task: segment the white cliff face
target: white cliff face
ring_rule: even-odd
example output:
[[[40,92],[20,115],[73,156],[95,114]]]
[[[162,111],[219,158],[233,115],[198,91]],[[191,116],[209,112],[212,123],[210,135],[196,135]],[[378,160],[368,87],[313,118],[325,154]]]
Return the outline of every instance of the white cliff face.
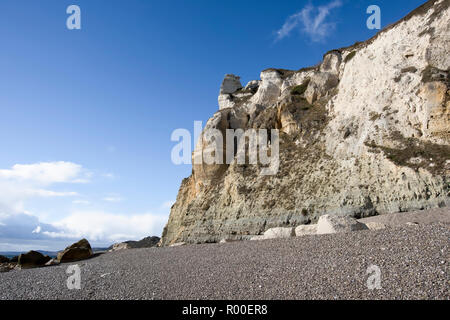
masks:
[[[228,108],[233,108],[235,105],[232,94],[243,88],[240,81],[240,77],[232,74],[227,74],[224,79],[220,88],[220,91],[218,99],[219,107],[220,110]]]
[[[235,106],[235,102],[233,102],[232,97],[230,94],[220,94],[218,98],[219,110],[225,109],[228,108],[232,108]]]
[[[292,75],[284,80],[280,89],[282,94],[289,94],[292,87],[303,84],[306,80],[311,78],[315,73],[315,69],[309,69],[300,72],[296,72]]]
[[[281,76],[279,72],[274,70],[270,70],[261,72],[261,82],[259,88],[257,92],[251,99],[251,103],[261,105],[267,107],[275,103],[280,95],[281,91],[281,87],[283,82]]]
[[[340,52],[338,51],[332,51],[324,56],[324,60],[320,66],[320,72],[327,73],[336,74],[334,75],[339,75],[340,71],[340,67],[342,62],[342,56]]]
[[[316,101],[323,97],[328,95],[332,89],[338,85],[339,81],[338,75],[330,72],[318,72],[312,76],[308,86],[305,93],[305,97],[307,101],[311,104]]]
[[[260,82],[262,81],[256,80],[251,80],[253,81],[249,81],[245,88],[245,91],[251,91],[253,90],[257,91],[260,85]]]
[[[272,228],[290,228],[317,221],[323,214],[343,214],[359,217],[377,214],[421,209],[450,205],[450,75],[450,0],[431,0],[400,21],[366,42],[327,53],[319,66],[297,71],[269,69],[262,72],[260,81],[254,80],[242,89],[238,77],[226,75],[219,99],[220,109],[208,123],[207,127],[222,130],[229,128],[279,129],[281,133],[280,150],[280,171],[274,176],[260,177],[258,168],[247,165],[194,165],[192,177],[184,180],[163,235],[162,243],[166,245],[177,242],[213,242],[222,239],[250,239]]]
[[[221,86],[220,90],[220,94],[232,94],[236,92],[238,90],[242,88],[241,82],[240,81],[240,77],[232,74],[226,74]]]
[[[449,70],[450,40],[450,13],[447,7],[438,19],[428,22],[435,13],[434,8],[422,15],[416,15],[409,19],[380,34],[372,43],[356,51],[355,56],[344,66],[338,88],[339,93],[328,105],[332,119],[326,132],[327,151],[341,158],[351,155],[360,156],[368,151],[363,142],[370,140],[382,144],[393,130],[399,131],[404,137],[411,137],[441,143],[448,143],[448,133],[449,125],[448,118],[441,126],[442,131],[447,131],[447,135],[441,136],[435,134],[436,127],[430,125],[431,117],[437,109],[445,107],[446,83],[423,83],[423,74],[430,65],[443,70]],[[348,125],[354,129],[350,136],[344,140],[340,139],[339,133],[345,130]],[[423,32],[427,30],[433,30],[433,35]]]

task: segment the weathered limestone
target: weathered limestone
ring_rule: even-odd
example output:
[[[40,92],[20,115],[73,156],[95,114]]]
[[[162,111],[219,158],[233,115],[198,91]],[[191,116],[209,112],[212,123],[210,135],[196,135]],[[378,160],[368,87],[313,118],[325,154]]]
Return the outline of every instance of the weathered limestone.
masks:
[[[450,101],[448,98],[448,92],[449,88],[445,82],[432,81],[434,82],[430,82],[424,83],[419,90],[419,96],[423,99],[425,111],[429,114],[428,123],[424,125],[425,129],[424,131],[433,137],[438,141],[446,141],[450,135]],[[445,79],[446,83],[449,80]]]
[[[280,74],[278,71],[270,69],[265,71],[261,72],[261,82],[258,90],[251,100],[253,104],[264,105],[262,106],[268,107],[276,102],[281,92],[281,86],[283,82]]]
[[[252,237],[251,236],[250,241],[258,241],[265,240],[267,239],[263,236],[265,235],[257,235]]]
[[[298,238],[298,236],[313,235],[317,234],[317,224],[313,224],[311,225],[301,225],[295,228],[295,234]]]
[[[349,232],[363,230],[368,230],[368,227],[364,224],[359,222],[355,219],[349,216],[328,214],[320,217],[318,221],[317,228],[317,234],[327,234]]]
[[[272,228],[267,230],[264,234],[264,238],[267,239],[274,239],[289,238],[295,236],[295,232],[294,228],[285,228],[280,227],[276,228]]]
[[[253,81],[249,81],[245,87],[244,91],[257,91],[260,85],[261,81],[257,80],[251,80]]]
[[[177,243],[171,244],[170,247],[177,247],[186,245],[186,243],[184,242],[179,242]]]
[[[228,165],[193,165],[193,174],[183,181],[163,234],[161,245],[183,242],[189,243],[218,242],[230,234],[237,240],[260,234],[271,228],[315,224],[323,214],[345,215],[358,218],[381,214],[449,206],[450,157],[449,112],[450,108],[448,71],[449,67],[448,42],[450,14],[449,1],[433,1],[382,31],[370,40],[326,54],[320,66],[295,71],[276,69],[262,71],[258,88],[254,87],[227,94],[227,108],[219,110],[208,123],[211,128],[276,129],[280,130],[280,169],[275,175],[262,177],[258,166],[232,163]],[[308,82],[305,93],[301,86]],[[199,154],[197,147],[194,156]]]
[[[229,108],[233,108],[235,105],[232,94],[238,90],[242,88],[241,82],[240,81],[240,77],[232,74],[226,74],[221,86],[219,95],[218,100],[219,106],[219,110]]]
[[[336,50],[332,51],[325,55],[322,63],[320,66],[320,71],[323,73],[329,73],[337,75],[339,75],[341,62],[342,62],[342,56],[340,52]]]
[[[339,78],[336,74],[328,72],[323,72],[315,74],[312,78],[305,93],[306,99],[310,104],[314,102],[324,96],[328,94],[329,91],[337,86],[339,82]]]
[[[236,242],[236,240],[227,238],[223,238],[220,242],[221,244],[228,243]]]
[[[236,92],[238,90],[242,88],[241,82],[240,81],[240,77],[232,74],[226,74],[221,86],[220,90],[220,94],[232,94]]]
[[[236,105],[233,99],[232,95],[228,94],[220,94],[218,98],[219,110],[230,108],[232,108]]]
[[[376,222],[367,222],[365,224],[369,230],[381,230],[386,228],[386,225],[382,223]]]

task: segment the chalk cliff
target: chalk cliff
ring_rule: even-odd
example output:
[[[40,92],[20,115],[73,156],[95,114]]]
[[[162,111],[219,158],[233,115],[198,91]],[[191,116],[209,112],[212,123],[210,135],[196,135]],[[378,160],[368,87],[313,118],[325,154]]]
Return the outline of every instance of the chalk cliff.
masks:
[[[229,164],[194,164],[192,175],[183,180],[160,244],[217,242],[223,239],[247,239],[273,227],[295,226],[316,222],[321,215],[339,213],[359,217],[395,212],[448,206],[450,202],[450,104],[449,100],[450,42],[450,0],[431,0],[395,24],[383,30],[370,40],[326,53],[320,65],[296,71],[271,69],[261,72],[261,80],[252,81],[243,87],[238,76],[226,75],[220,91],[219,109],[208,122],[205,129],[214,128],[223,132],[227,129],[278,129],[280,133],[280,163],[277,175],[260,175],[260,166],[233,162]],[[201,156],[205,142],[201,138],[192,157]]]

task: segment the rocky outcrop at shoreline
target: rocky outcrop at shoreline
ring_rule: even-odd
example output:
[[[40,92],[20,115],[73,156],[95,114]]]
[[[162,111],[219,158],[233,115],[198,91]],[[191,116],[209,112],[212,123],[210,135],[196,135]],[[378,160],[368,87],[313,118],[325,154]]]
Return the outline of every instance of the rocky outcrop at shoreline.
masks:
[[[260,80],[256,80],[243,87],[238,76],[226,75],[218,98],[219,109],[207,123],[204,130],[216,129],[222,132],[228,129],[276,129],[280,131],[279,170],[276,175],[260,175],[261,165],[239,164],[235,159],[229,164],[194,164],[192,175],[182,181],[178,195],[163,233],[161,244],[218,242],[224,239],[237,240],[263,234],[271,228],[292,228],[315,223],[325,214],[338,214],[358,218],[380,214],[450,206],[450,90],[449,20],[450,16],[449,1],[431,0],[368,41],[328,52],[318,66],[298,70],[268,69],[261,72]],[[193,157],[201,157],[208,142],[202,138],[196,146]],[[232,142],[224,140],[224,147]]]
[[[108,248],[111,251],[115,251],[129,249],[144,248],[148,248],[157,246],[160,240],[160,238],[155,236],[150,236],[152,237],[147,237],[142,239],[138,241],[127,241],[119,243],[117,243]]]

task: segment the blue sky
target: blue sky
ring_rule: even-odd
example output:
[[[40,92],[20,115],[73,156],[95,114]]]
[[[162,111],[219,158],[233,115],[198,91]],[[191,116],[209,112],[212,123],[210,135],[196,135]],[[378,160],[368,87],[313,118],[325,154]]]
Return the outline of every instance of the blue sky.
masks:
[[[85,235],[94,245],[108,245],[115,241],[140,238],[147,235],[160,235],[182,179],[190,175],[191,167],[187,165],[177,166],[172,163],[170,156],[175,143],[170,141],[171,133],[178,128],[193,130],[194,120],[206,121],[218,108],[217,97],[223,74],[233,73],[241,76],[242,83],[259,78],[260,71],[269,67],[297,69],[318,63],[326,51],[367,39],[377,32],[366,28],[366,8],[374,3],[381,8],[382,27],[396,21],[421,4],[425,0],[373,1],[360,0],[292,1],[218,1],[84,0],[45,0],[39,1],[1,0],[0,8],[0,251],[36,249],[59,249]],[[67,30],[66,25],[66,7],[76,3],[81,9],[82,30]]]

